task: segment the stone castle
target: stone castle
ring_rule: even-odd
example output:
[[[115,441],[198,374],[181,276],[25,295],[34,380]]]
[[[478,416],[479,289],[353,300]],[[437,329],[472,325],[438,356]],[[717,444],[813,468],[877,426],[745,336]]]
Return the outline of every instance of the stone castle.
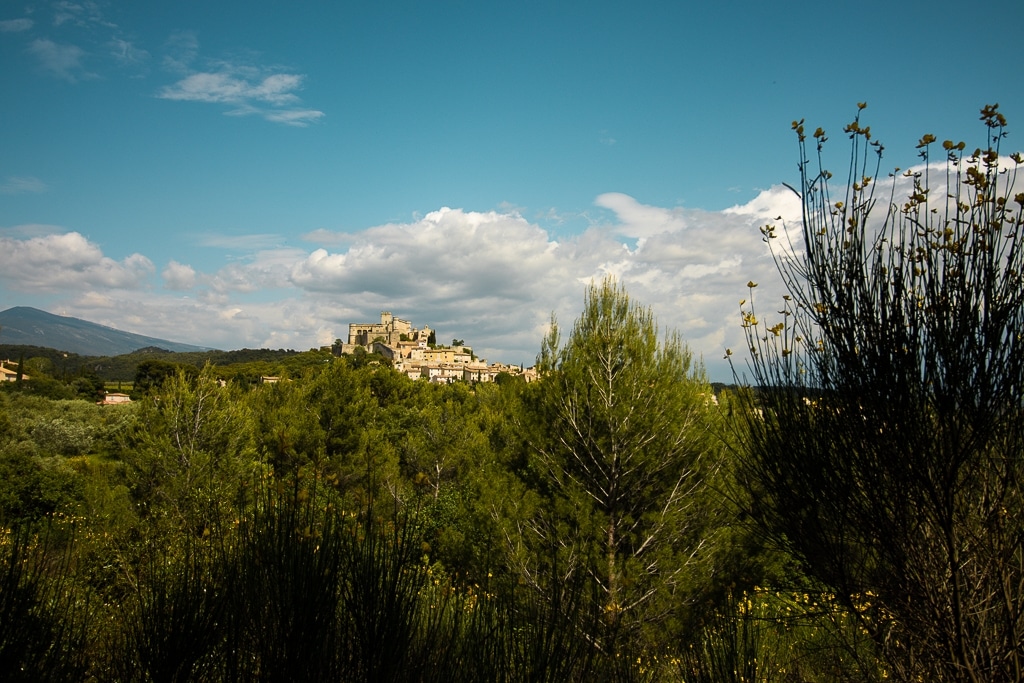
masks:
[[[342,353],[353,353],[358,346],[379,354],[390,360],[395,369],[414,379],[426,379],[433,382],[467,381],[472,382],[493,381],[500,372],[516,375],[522,374],[529,381],[536,377],[532,367],[525,370],[519,366],[508,366],[497,363],[488,365],[484,359],[477,359],[470,346],[449,347],[430,343],[435,332],[428,326],[416,329],[410,321],[395,317],[388,310],[381,313],[380,323],[350,323],[348,339],[338,350]]]
[[[424,345],[432,332],[428,325],[420,330],[414,329],[410,321],[394,317],[391,312],[386,311],[381,313],[380,323],[350,323],[348,344],[355,346],[361,346],[369,348],[375,341],[380,341],[395,348],[401,341],[418,341],[422,338]]]

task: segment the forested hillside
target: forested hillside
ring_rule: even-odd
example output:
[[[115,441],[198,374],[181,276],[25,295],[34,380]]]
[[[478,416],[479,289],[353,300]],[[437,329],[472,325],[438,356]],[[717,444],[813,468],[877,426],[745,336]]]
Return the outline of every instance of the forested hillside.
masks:
[[[317,350],[303,352],[281,349],[244,349],[229,351],[216,351],[175,352],[155,347],[148,347],[117,356],[84,356],[42,347],[0,344],[0,358],[24,364],[24,373],[32,377],[42,378],[44,382],[24,387],[28,391],[45,394],[49,392],[61,395],[60,389],[44,380],[55,379],[67,384],[78,378],[87,378],[98,383],[126,383],[130,386],[138,377],[141,365],[144,374],[151,374],[154,367],[166,371],[181,368],[188,372],[197,372],[208,364],[217,366],[220,377],[237,381],[257,382],[261,376],[281,376],[300,375],[305,367],[326,363],[331,353]]]

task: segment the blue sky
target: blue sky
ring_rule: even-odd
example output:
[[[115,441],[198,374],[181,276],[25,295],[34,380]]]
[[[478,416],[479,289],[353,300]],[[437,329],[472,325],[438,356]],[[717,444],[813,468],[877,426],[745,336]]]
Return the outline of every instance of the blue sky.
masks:
[[[0,309],[26,304],[157,337],[221,348],[310,348],[347,335],[347,323],[376,320],[381,309],[437,329],[441,339],[463,338],[491,361],[532,363],[552,310],[567,327],[579,312],[586,283],[609,272],[703,357],[714,379],[730,379],[721,359],[725,346],[741,346],[737,304],[748,280],[777,281],[756,228],[776,215],[799,216],[799,208],[781,182],[796,184],[796,145],[789,121],[802,117],[837,133],[866,100],[865,120],[887,147],[887,164],[905,167],[915,161],[914,143],[925,132],[985,144],[977,109],[995,101],[1010,120],[1009,148],[1021,149],[1016,123],[1024,120],[1020,39],[1024,5],[1017,0],[986,2],[983,13],[962,2],[563,2],[52,2],[14,2],[0,8]],[[829,148],[841,169],[846,150],[838,133]]]

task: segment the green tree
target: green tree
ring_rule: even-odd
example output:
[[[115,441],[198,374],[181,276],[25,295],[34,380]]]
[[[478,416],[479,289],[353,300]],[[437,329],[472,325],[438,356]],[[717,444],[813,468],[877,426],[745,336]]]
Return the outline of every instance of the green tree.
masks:
[[[812,578],[839,597],[873,637],[894,678],[905,680],[1017,681],[1024,670],[1024,458],[1024,352],[1021,331],[1024,327],[1024,194],[1017,190],[1015,173],[1023,159],[1016,153],[1010,162],[999,153],[1006,119],[991,105],[980,112],[989,132],[986,147],[966,156],[964,142],[945,141],[946,173],[936,173],[928,154],[935,137],[926,134],[917,145],[924,165],[907,173],[914,187],[905,201],[876,191],[882,149],[858,117],[844,129],[852,141],[849,185],[836,193],[821,160],[825,132],[816,130],[817,164],[808,160],[803,122],[793,123],[800,143],[803,218],[798,247],[780,246],[775,225],[763,228],[788,290],[781,320],[760,319],[751,302],[742,310],[754,379],[760,387],[742,412],[750,429],[742,475],[751,513],[773,539],[791,551]],[[882,216],[872,210],[881,201]]]
[[[342,362],[332,364],[316,376],[289,386],[276,385],[267,393],[262,413],[258,439],[260,450],[274,465],[276,472],[296,472],[303,468],[311,468],[329,477],[334,485],[353,501],[377,499],[384,492],[396,492],[399,461],[396,448],[388,437],[382,406],[396,390],[392,381],[400,378],[390,367]],[[378,381],[373,381],[379,372],[384,376]]]
[[[193,366],[180,366],[174,363],[157,359],[147,359],[138,364],[134,381],[134,393],[139,396],[158,389],[170,378],[174,377],[183,368],[188,368],[183,371],[193,377],[197,372]]]
[[[90,401],[96,401],[101,400],[105,392],[105,386],[103,380],[92,370],[88,368],[81,368],[77,376],[70,381],[70,387],[78,397]]]
[[[459,477],[469,465],[480,457],[487,445],[485,437],[473,420],[476,409],[475,397],[465,384],[459,383],[451,385],[429,386],[423,405],[419,406],[401,444],[402,459],[414,480],[429,491],[432,498],[437,499],[444,484]]]
[[[130,431],[124,434],[122,456],[125,462],[128,482],[141,507],[151,519],[169,518],[173,527],[202,532],[204,528],[224,520],[239,490],[253,473],[255,451],[251,405],[242,389],[219,385],[211,366],[207,366],[195,379],[182,370],[164,380],[161,390],[139,403],[137,418]]]
[[[24,365],[26,373],[32,378],[44,376],[47,377],[53,377],[55,373],[55,366],[52,360],[46,357],[35,356],[26,360]]]
[[[612,278],[588,287],[582,313],[563,347],[555,320],[537,363],[544,373],[540,381],[524,388],[524,427],[532,453],[524,470],[546,502],[533,522],[533,533],[566,550],[561,561],[563,572],[584,571],[595,583],[609,632],[662,622],[668,617],[671,594],[683,595],[705,553],[705,534],[712,507],[706,504],[704,473],[714,466],[714,448],[708,436],[706,419],[711,393],[702,370],[676,332],[662,338],[650,310],[635,303]]]

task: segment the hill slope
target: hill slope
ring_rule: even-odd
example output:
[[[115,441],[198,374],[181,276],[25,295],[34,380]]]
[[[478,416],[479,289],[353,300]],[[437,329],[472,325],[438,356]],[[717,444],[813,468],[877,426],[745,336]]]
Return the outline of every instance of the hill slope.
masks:
[[[126,332],[80,319],[55,315],[30,307],[13,307],[0,313],[0,341],[7,344],[31,345],[51,348],[87,356],[114,356],[128,353],[144,347],[155,347],[178,352],[205,351],[206,347],[185,344]]]

